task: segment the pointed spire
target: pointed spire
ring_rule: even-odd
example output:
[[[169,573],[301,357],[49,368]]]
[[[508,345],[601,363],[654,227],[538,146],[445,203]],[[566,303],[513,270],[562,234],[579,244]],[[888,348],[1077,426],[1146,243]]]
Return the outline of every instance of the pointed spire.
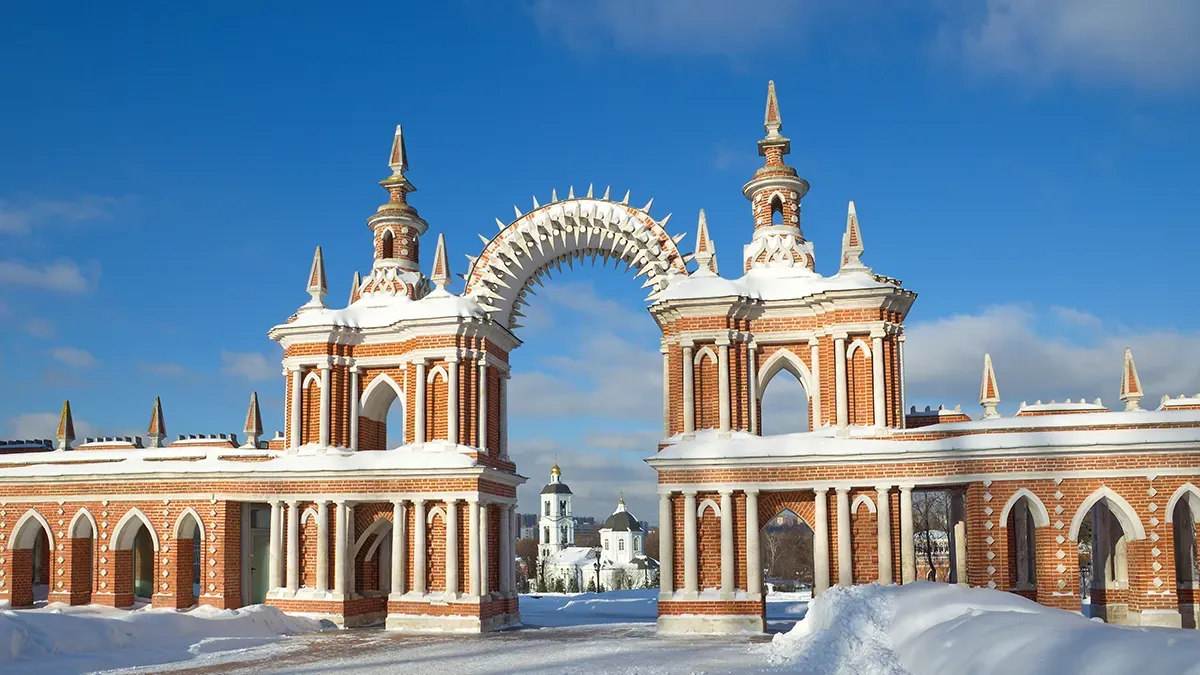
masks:
[[[60,420],[56,434],[56,438],[58,442],[57,450],[71,450],[71,447],[76,438],[71,409],[68,400],[63,403],[60,416]]]
[[[319,245],[315,251],[314,257],[310,273],[307,291],[311,296],[311,301],[305,306],[312,307],[326,307],[323,298],[328,293],[328,287],[323,259],[322,249]]]
[[[775,86],[773,80],[768,82],[768,89],[764,121],[765,137],[758,142],[759,154],[768,158],[767,163],[771,165],[783,163],[782,156],[790,153],[790,141],[781,134],[782,126],[782,118],[776,94]],[[767,151],[773,148],[779,148],[774,152]]]
[[[362,283],[360,272],[355,271],[352,281],[352,286],[348,304],[352,304],[360,299],[360,290]]]
[[[435,290],[443,290],[450,280],[450,275],[448,259],[444,237],[444,234],[439,234],[432,270],[430,277],[435,286]]]
[[[1141,410],[1139,403],[1144,394],[1130,348],[1125,348],[1124,355],[1120,398],[1126,405],[1125,411],[1132,411]]]
[[[849,201],[846,230],[843,235],[841,264],[838,272],[871,272],[870,268],[862,263],[861,258],[864,248],[854,202]]]
[[[151,419],[147,431],[148,447],[153,448],[159,448],[163,447],[163,441],[166,436],[166,427],[160,397],[155,396]]]
[[[996,408],[1000,401],[998,388],[990,354],[985,354],[983,373],[980,397],[980,404],[984,409],[983,419],[997,418],[1000,416]]]
[[[696,249],[694,259],[698,266],[697,275],[711,276],[718,274],[718,268],[715,251],[715,247],[709,235],[705,211],[701,209],[699,215]]]
[[[406,172],[408,168],[408,163],[406,150],[402,132],[402,126],[397,124],[394,136],[389,162],[389,166],[392,170],[392,176],[403,176]]]
[[[258,392],[252,392],[244,428],[244,432],[247,436],[247,445],[251,447],[257,447],[258,441],[263,432],[263,428],[257,393]]]

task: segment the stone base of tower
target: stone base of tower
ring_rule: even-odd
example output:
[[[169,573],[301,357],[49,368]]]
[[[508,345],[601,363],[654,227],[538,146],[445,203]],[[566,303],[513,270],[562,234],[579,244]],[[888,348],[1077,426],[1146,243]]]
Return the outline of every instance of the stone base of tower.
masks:
[[[742,592],[734,599],[720,599],[717,593],[710,599],[707,593],[697,595],[695,599],[660,598],[658,604],[657,632],[664,634],[730,634],[761,633],[765,631],[765,603],[761,600],[747,599]]]
[[[388,630],[412,632],[484,633],[520,626],[520,619],[517,596],[504,597],[494,594],[489,598],[462,597],[455,599],[448,599],[441,593],[422,596],[414,594],[394,596],[387,602],[387,613],[385,625]]]
[[[351,628],[364,626],[380,622],[387,616],[387,598],[382,596],[371,596],[337,599],[331,593],[322,598],[316,597],[305,598],[301,597],[284,598],[280,597],[268,597],[264,604],[275,607],[288,614],[328,620],[343,628]]]

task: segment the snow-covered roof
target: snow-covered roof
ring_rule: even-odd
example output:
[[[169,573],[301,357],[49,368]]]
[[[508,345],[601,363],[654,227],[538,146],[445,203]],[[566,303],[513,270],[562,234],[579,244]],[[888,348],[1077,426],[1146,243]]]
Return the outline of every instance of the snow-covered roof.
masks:
[[[714,430],[697,431],[693,440],[684,440],[678,435],[666,440],[669,445],[647,461],[652,465],[677,461],[703,460],[709,462],[727,459],[732,462],[792,458],[820,457],[823,462],[831,457],[846,456],[861,460],[863,456],[916,455],[927,453],[960,452],[976,453],[1041,450],[1066,451],[1102,447],[1127,447],[1186,444],[1200,445],[1200,410],[1101,412],[998,418],[941,424],[906,430],[881,430],[871,427],[849,427],[843,430],[828,426],[814,431],[762,437],[744,432],[734,432],[723,438]]]
[[[298,312],[294,321],[277,326],[274,330],[296,327],[314,327],[327,326],[357,328],[379,328],[393,325],[401,321],[461,317],[486,318],[487,314],[474,298],[460,296],[443,291],[435,291],[418,300],[413,300],[404,295],[388,296],[365,296],[344,309],[316,308]]]
[[[894,284],[878,281],[871,274],[838,274],[827,278],[802,267],[794,268],[754,268],[738,279],[728,279],[713,275],[672,276],[666,289],[652,295],[655,301],[710,298],[734,296],[765,300],[777,300],[798,299],[830,291],[895,288]]]
[[[304,445],[295,452],[238,448],[168,448],[43,452],[0,456],[0,481],[21,478],[104,475],[127,476],[161,474],[328,474],[332,472],[366,472],[373,475],[390,472],[484,469],[469,453],[476,449],[442,442],[399,447],[385,451],[351,451],[344,448]]]
[[[1092,403],[1087,403],[1082,397],[1079,401],[1073,402],[1069,399],[1063,402],[1052,401],[1045,403],[1038,401],[1031,405],[1022,403],[1017,413],[1017,417],[1037,415],[1072,413],[1086,413],[1105,412],[1109,411],[1098,398]]]
[[[599,556],[599,550],[592,547],[586,547],[573,546],[562,549],[549,557],[549,564],[573,566],[593,564]]]

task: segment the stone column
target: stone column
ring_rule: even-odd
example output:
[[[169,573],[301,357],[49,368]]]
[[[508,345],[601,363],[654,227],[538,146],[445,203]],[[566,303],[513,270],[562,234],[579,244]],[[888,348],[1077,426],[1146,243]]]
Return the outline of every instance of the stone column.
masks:
[[[663,430],[663,438],[671,437],[670,390],[670,372],[669,349],[665,343],[659,348],[663,363],[662,384],[662,398],[664,427]]]
[[[317,503],[317,549],[316,572],[316,590],[321,593],[328,593],[329,562],[329,535],[328,502],[321,498]]]
[[[810,348],[810,352],[812,383],[812,391],[808,392],[810,397],[810,406],[812,422],[812,431],[821,427],[822,418],[821,413],[821,385],[820,372],[819,345],[817,340],[814,338],[809,341]]]
[[[828,488],[816,488],[815,492],[814,535],[813,545],[814,561],[814,595],[818,594],[827,590],[830,584],[829,526],[828,515]]]
[[[901,485],[900,490],[900,516],[901,556],[902,570],[901,579],[904,584],[911,583],[916,580],[916,560],[914,544],[913,503],[912,486]]]
[[[330,444],[331,426],[330,390],[331,382],[331,368],[330,364],[324,364],[320,367],[321,375],[321,382],[319,428],[319,444],[327,448]]]
[[[899,425],[902,429],[906,427],[906,414],[908,409],[906,405],[905,379],[904,374],[904,356],[905,336],[902,332],[897,338],[898,342],[898,359],[899,381],[900,413]]]
[[[964,495],[960,492],[952,493],[951,502],[953,527],[955,570],[955,581],[958,585],[967,586],[968,582],[967,536],[966,529]],[[1093,520],[1093,527],[1095,532],[1096,520]],[[1097,569],[1094,562],[1093,570]],[[1092,577],[1095,578],[1095,571]]]
[[[880,584],[893,584],[892,559],[892,547],[890,517],[890,505],[888,492],[892,486],[884,484],[876,486],[877,496],[878,571]]]
[[[426,386],[427,382],[426,363],[422,360],[415,363],[415,403],[414,426],[414,443],[424,443],[427,437],[426,428]]]
[[[487,377],[488,369],[485,357],[481,356],[478,359],[478,407],[477,416],[479,441],[476,446],[486,453],[488,446],[487,440],[488,430],[488,386]]]
[[[721,593],[723,599],[732,599],[736,589],[736,580],[734,564],[734,525],[732,491],[728,490],[720,491],[721,501]]]
[[[674,593],[673,563],[674,552],[673,511],[670,493],[659,493],[659,530],[660,596],[669,597]]]
[[[509,510],[507,505],[500,505],[498,515],[498,527],[499,535],[498,558],[499,562],[498,571],[498,590],[501,597],[506,597],[510,590],[509,583],[510,575],[508,570],[512,560],[510,532],[511,528],[509,521]]]
[[[458,596],[458,568],[459,562],[458,539],[458,511],[457,506],[458,500],[447,500],[445,550],[445,560],[446,594],[452,596]]]
[[[684,539],[685,599],[695,599],[698,592],[698,553],[696,491],[686,491],[685,496],[684,511]]]
[[[693,377],[694,373],[693,356],[693,348],[685,345],[682,349],[683,361],[682,365],[683,375],[684,430],[684,434],[693,434],[695,430],[694,409],[694,394]]]
[[[745,491],[746,499],[746,517],[747,523],[746,532],[747,574],[747,593],[752,597],[758,596],[762,590],[762,568],[760,558],[760,532],[758,516],[758,493],[755,489]]]
[[[423,596],[427,591],[426,584],[427,567],[426,560],[426,517],[425,500],[418,499],[413,501],[414,511],[413,573],[413,591]]]
[[[296,367],[291,369],[291,399],[290,422],[290,437],[289,448],[296,448],[302,445],[302,436],[301,417],[303,401],[302,384],[302,374],[300,368]]]
[[[728,339],[724,344],[718,344],[718,378],[719,400],[719,427],[721,432],[729,433],[731,425],[731,408],[729,358],[729,348]]]
[[[514,597],[518,594],[517,573],[515,559],[515,551],[510,547],[509,554],[509,587],[511,595]],[[509,513],[509,521],[512,528],[510,542],[514,546],[519,537],[520,524],[517,512],[517,506],[514,504],[508,507]]]
[[[272,591],[283,587],[282,567],[283,563],[282,524],[282,510],[280,501],[271,500],[270,529],[269,576],[269,586]]]
[[[294,595],[299,587],[299,524],[298,501],[289,499],[287,518],[287,558],[286,562],[287,576],[287,588],[290,594]]]
[[[851,543],[851,524],[849,500],[849,488],[840,487],[835,489],[837,506],[837,545],[839,576],[838,581],[839,585],[848,586],[853,585],[853,561]]]
[[[335,561],[334,582],[335,586],[334,591],[339,598],[347,597],[347,563],[348,541],[353,538],[347,536],[348,523],[347,512],[347,504],[343,501],[336,501],[335,506],[335,542],[334,549]]]
[[[749,382],[749,400],[750,421],[749,428],[751,433],[756,434],[760,433],[759,428],[758,416],[759,404],[759,395],[757,379],[757,344],[752,341],[748,345],[749,364],[748,362],[749,370],[748,374]]]
[[[349,422],[350,432],[350,437],[348,443],[351,450],[357,451],[359,445],[360,401],[359,385],[360,381],[360,373],[357,367],[350,368],[350,388],[349,392],[350,404],[350,418]],[[401,442],[403,445],[403,438]]]
[[[872,377],[873,399],[873,417],[874,427],[886,427],[886,400],[885,396],[883,340],[882,336],[872,336]]]
[[[836,413],[836,422],[839,427],[846,427],[849,423],[846,350],[844,337],[836,337],[835,342]]]
[[[486,598],[490,592],[488,579],[489,571],[489,557],[488,534],[489,523],[487,503],[478,503],[477,552],[478,568],[477,572],[478,580],[478,595]]]
[[[393,502],[393,513],[391,547],[390,593],[399,595],[405,593],[405,567],[407,559],[406,514],[403,501],[397,500]]]
[[[459,356],[452,356],[447,359],[448,365],[447,408],[447,435],[450,443],[459,443],[458,425],[459,411],[458,403],[459,383]]]

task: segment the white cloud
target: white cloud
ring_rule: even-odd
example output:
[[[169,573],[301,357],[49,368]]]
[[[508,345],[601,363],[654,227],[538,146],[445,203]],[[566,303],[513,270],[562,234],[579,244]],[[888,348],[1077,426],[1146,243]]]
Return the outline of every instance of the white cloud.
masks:
[[[624,51],[656,54],[669,53],[729,55],[757,52],[794,43],[809,14],[819,9],[821,4],[808,0],[675,0],[534,0],[530,6],[533,18],[543,33],[560,38],[571,48],[583,51],[611,46]]]
[[[70,200],[57,200],[25,196],[14,199],[0,200],[0,234],[27,234],[35,227],[66,222],[73,223],[107,220],[112,220],[118,206],[129,198],[92,195],[82,195]]]
[[[954,57],[979,70],[1042,81],[1065,77],[1093,83],[1118,82],[1146,88],[1176,87],[1196,81],[1200,73],[1200,4],[1194,0],[977,0],[967,12],[944,22],[942,36]],[[955,3],[945,3],[958,14],[963,7]]]
[[[593,432],[584,436],[583,441],[587,446],[597,449],[619,452],[635,452],[644,457],[655,453],[663,435],[661,431],[651,430],[629,430],[625,431],[615,431]]]
[[[17,415],[6,420],[10,437],[17,439],[53,439],[56,435],[60,417],[60,412],[41,412],[37,413],[25,413]],[[87,421],[74,416],[73,420],[77,437],[81,439],[88,436],[102,435],[96,432],[96,427]]]
[[[98,365],[99,361],[90,353],[84,350],[78,348],[63,346],[50,349],[50,353],[53,358],[65,365],[76,368],[89,368]]]
[[[1161,395],[1200,392],[1200,332],[1185,332],[1174,328],[1140,329],[1104,324],[1093,327],[1086,341],[1046,336],[1038,331],[1038,324],[1065,320],[1062,311],[1040,316],[1031,306],[1002,305],[987,308],[978,314],[957,315],[909,325],[905,356],[905,375],[910,405],[963,404],[963,409],[975,417],[984,352],[991,354],[1005,410],[1013,411],[1020,401],[1102,398],[1110,408],[1122,409],[1118,398],[1123,348],[1131,347],[1146,394],[1142,407],[1155,408]]]
[[[220,355],[221,361],[221,371],[226,374],[243,378],[249,381],[265,381],[280,378],[281,368],[278,360],[273,361],[263,354],[255,352],[245,353],[222,351]]]
[[[57,332],[54,323],[47,319],[43,318],[32,318],[25,322],[23,328],[29,335],[43,339],[49,339],[54,337]]]
[[[0,284],[29,286],[52,291],[76,294],[86,292],[91,285],[90,280],[86,278],[78,264],[71,260],[61,259],[46,266],[35,267],[23,262],[12,260],[0,260]]]

